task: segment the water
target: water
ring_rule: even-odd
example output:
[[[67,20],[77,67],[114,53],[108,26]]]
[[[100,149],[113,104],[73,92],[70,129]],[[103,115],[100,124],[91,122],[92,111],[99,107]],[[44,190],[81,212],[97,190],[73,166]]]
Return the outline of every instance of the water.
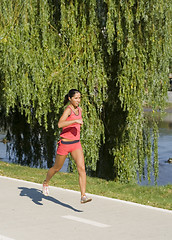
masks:
[[[167,129],[161,128],[160,131],[159,142],[158,146],[159,158],[159,175],[158,184],[161,185],[165,185],[169,183],[172,184],[172,163],[169,163],[167,162],[169,158],[172,158],[172,127],[171,129]]]
[[[166,114],[166,115],[163,120],[159,125],[159,139],[158,143],[159,163],[159,176],[157,182],[158,185],[163,185],[172,184],[172,162],[171,164],[167,162],[169,158],[172,158],[172,111],[171,111]],[[4,133],[0,133],[0,162],[1,161],[9,162],[8,155],[7,157],[6,150],[6,146],[7,145],[2,142],[1,142],[5,135]],[[61,170],[63,172],[67,172],[68,168],[68,160],[67,158]],[[141,185],[147,185],[148,181],[142,179]],[[151,180],[151,185],[155,184],[154,183],[154,179],[152,175]],[[46,161],[44,165],[46,169]]]
[[[159,128],[158,150],[159,168],[159,176],[157,182],[158,185],[163,185],[172,184],[172,163],[168,163],[168,159],[171,158],[172,158],[172,128]],[[147,185],[148,183],[148,181],[142,179],[141,185]],[[151,185],[154,185],[154,177],[152,174],[151,179]]]
[[[3,140],[6,136],[7,135],[3,132],[0,132],[0,161],[6,162],[8,163],[10,162],[8,156],[6,149],[7,151],[7,144],[5,144],[2,142]],[[63,166],[60,171],[61,172],[67,172],[68,170],[68,164],[69,160],[67,157],[66,159]],[[46,160],[42,162],[42,167],[46,169],[47,167],[47,162]],[[12,154],[11,157],[12,159],[16,159],[15,158]],[[30,167],[34,167],[36,166],[32,166],[32,164],[31,163]],[[54,157],[53,162],[55,162],[55,158]]]
[[[4,132],[0,132],[0,161],[3,161],[8,162],[9,161],[7,157],[6,150],[6,144],[5,144],[1,141],[5,138],[6,134]]]

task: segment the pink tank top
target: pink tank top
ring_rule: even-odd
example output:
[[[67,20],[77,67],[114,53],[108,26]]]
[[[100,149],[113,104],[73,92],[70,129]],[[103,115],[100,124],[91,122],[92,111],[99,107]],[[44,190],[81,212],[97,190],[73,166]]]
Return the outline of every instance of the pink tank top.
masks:
[[[73,123],[75,124],[72,124],[68,126],[63,128],[61,134],[59,135],[63,138],[65,138],[71,140],[80,140],[80,127],[81,125],[77,123]],[[78,119],[82,119],[81,112],[81,110],[78,106],[78,115],[75,114],[73,110],[72,110],[70,106],[67,106],[71,109],[71,113],[66,120],[67,121],[69,121]]]

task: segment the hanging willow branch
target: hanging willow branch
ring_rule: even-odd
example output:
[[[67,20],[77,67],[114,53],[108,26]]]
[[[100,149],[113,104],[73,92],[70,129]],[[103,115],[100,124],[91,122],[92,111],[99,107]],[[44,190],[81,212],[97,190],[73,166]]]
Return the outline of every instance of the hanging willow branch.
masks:
[[[154,160],[151,160],[151,132],[147,125],[147,121],[144,116],[143,109],[144,104],[148,104],[155,111],[159,109],[163,110],[166,102],[170,47],[170,8],[171,4],[169,0],[145,1],[131,0],[127,1],[107,0],[92,0],[88,1],[76,0],[67,1],[41,0],[12,1],[1,0],[0,9],[0,73],[1,107],[5,108],[7,113],[16,108],[27,117],[29,123],[33,124],[35,119],[46,128],[51,125],[58,135],[57,122],[62,109],[64,95],[72,88],[78,88],[82,94],[82,104],[84,119],[84,125],[81,133],[85,155],[87,169],[96,171],[99,176],[107,175],[125,182],[136,181],[138,172],[140,177],[144,174],[145,160],[147,158],[148,178],[154,161],[155,178],[158,176],[157,135],[157,129],[154,125]],[[51,112],[52,118],[48,117]]]

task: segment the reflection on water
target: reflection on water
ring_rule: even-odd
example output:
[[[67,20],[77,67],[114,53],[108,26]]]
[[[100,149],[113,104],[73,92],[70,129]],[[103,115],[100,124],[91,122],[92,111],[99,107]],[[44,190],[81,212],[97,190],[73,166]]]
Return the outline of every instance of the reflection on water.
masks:
[[[158,146],[158,150],[159,158],[158,156],[159,162],[159,176],[157,182],[158,185],[163,185],[172,184],[172,163],[168,163],[168,159],[171,158],[172,158],[172,146],[171,148],[172,142],[172,127],[168,128],[159,128],[159,135]],[[145,185],[148,184],[148,181],[143,179],[141,185]],[[154,182],[154,178],[152,175],[151,179],[151,183],[153,186]]]
[[[172,185],[172,164],[171,164],[167,162],[169,158],[172,158],[172,127],[168,129],[160,128],[159,143],[158,147],[159,151],[159,166],[160,164],[159,171],[159,181],[161,184],[162,185],[169,183],[171,183]]]
[[[3,141],[4,137],[5,139],[6,134],[1,132],[0,133],[0,161],[8,162],[12,162],[16,163],[18,162],[14,160],[15,158],[15,156],[11,156],[11,159],[14,159],[11,161],[9,161],[8,155],[6,149],[7,151],[7,144],[4,144]],[[67,157],[66,159],[63,166],[60,171],[61,172],[67,172],[68,170],[68,164],[69,160]],[[47,162],[45,159],[41,164],[42,168],[48,169],[47,168]],[[31,165],[34,165],[32,164],[31,164],[30,167],[36,167]],[[55,158],[54,157],[53,162],[55,162]]]
[[[159,132],[158,147],[159,171],[159,176],[157,182],[158,185],[163,185],[172,184],[172,163],[168,163],[168,159],[171,158],[172,158],[172,126],[172,110],[168,110],[168,111],[163,118],[163,120],[158,122],[160,123],[158,124],[159,128]],[[142,179],[141,185],[145,185],[148,184],[148,181]],[[151,185],[155,184],[154,183],[154,178],[152,174],[151,181]],[[151,115],[151,113],[148,109],[146,112],[146,114]]]
[[[172,158],[172,146],[171,148],[172,142],[172,111],[170,111],[164,116],[163,121],[159,122],[159,139],[158,143],[159,163],[159,177],[157,181],[158,186],[159,185],[163,185],[172,184],[172,163],[167,162],[169,158]],[[0,160],[8,162],[9,160],[7,155],[6,154],[6,144],[3,143],[2,140],[5,136],[5,134],[4,133],[0,133]],[[66,159],[65,163],[62,169],[60,170],[63,172],[67,172],[68,166],[68,159]],[[142,180],[142,181],[141,185],[145,185],[148,184],[147,180]],[[154,180],[153,175],[151,179],[151,184],[153,185],[154,184]],[[146,114],[151,114],[151,112],[147,110]],[[46,169],[47,164],[45,160],[45,165],[43,164]]]
[[[169,158],[172,158],[172,112],[170,109],[169,112],[164,116],[163,121],[159,123],[159,132],[160,130],[159,137],[158,151],[159,153],[159,175],[158,184],[161,185],[172,184],[172,163],[169,163],[167,162]]]

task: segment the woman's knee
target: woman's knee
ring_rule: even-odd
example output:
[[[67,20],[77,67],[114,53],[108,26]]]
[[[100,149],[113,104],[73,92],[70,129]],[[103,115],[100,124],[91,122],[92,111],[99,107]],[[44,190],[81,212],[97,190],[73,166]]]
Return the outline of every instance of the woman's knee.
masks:
[[[79,174],[85,174],[85,165],[81,165],[77,167]]]
[[[60,170],[63,166],[65,160],[67,156],[56,155],[56,159],[54,164],[53,167],[52,167],[55,173],[59,171],[60,171]]]
[[[53,166],[52,169],[55,173],[59,172],[62,167],[59,167]]]

